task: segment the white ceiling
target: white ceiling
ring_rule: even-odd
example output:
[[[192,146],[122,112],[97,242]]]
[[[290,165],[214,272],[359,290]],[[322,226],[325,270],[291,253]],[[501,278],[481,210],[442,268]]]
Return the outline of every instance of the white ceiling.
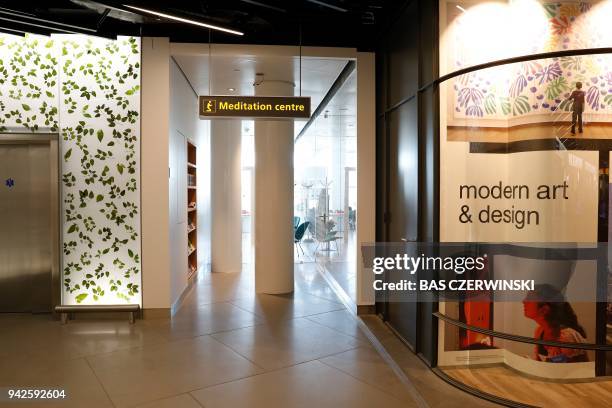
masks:
[[[198,94],[203,95],[254,95],[253,83],[256,78],[256,73],[264,73],[264,79],[290,81],[295,83],[295,96],[300,94],[300,61],[299,57],[279,56],[266,56],[262,57],[244,56],[212,56],[212,73],[209,91],[209,56],[190,56],[180,55],[173,57],[185,74],[187,78]],[[311,96],[313,112],[346,64],[347,59],[336,59],[303,57],[301,63],[301,86],[302,96]],[[235,87],[235,91],[228,90]]]
[[[210,71],[209,57],[200,55],[174,55],[174,59],[184,73],[191,85],[199,95],[254,95],[253,83],[256,78],[256,73],[264,73],[264,79],[289,81],[295,84],[294,95],[300,95],[300,76],[301,78],[301,95],[311,97],[311,111],[314,112],[348,61],[342,58],[301,57],[301,65],[299,57],[287,56],[230,56],[226,55],[212,56],[212,69]],[[354,117],[356,113],[356,76],[354,71],[326,108],[329,117],[344,116]],[[296,134],[305,122],[296,122]],[[212,73],[209,84],[209,74],[212,70]],[[350,119],[347,123],[356,121]],[[236,91],[229,91],[232,87]],[[322,128],[319,123],[317,129]]]

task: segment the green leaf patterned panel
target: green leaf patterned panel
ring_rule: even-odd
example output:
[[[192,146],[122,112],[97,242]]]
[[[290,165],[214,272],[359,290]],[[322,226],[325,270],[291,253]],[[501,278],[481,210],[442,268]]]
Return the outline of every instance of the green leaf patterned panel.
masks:
[[[140,222],[140,39],[120,36],[117,41],[77,35],[60,35],[49,37],[30,35],[23,37],[0,34],[0,131],[60,132],[62,199],[62,275],[64,304],[90,304],[141,303]]]
[[[60,90],[60,128],[63,141],[63,175],[70,180],[63,185],[64,207],[64,242],[75,248],[64,252],[64,303],[140,303],[141,273],[140,257],[139,144],[140,122],[140,40],[135,38],[119,38],[115,41],[91,37],[57,36],[54,40],[59,42]],[[77,225],[78,230],[71,230],[71,223]]]
[[[50,42],[48,37],[32,35],[24,37],[0,34],[0,131],[37,131],[45,129],[55,132],[58,127],[58,65],[53,46],[48,47],[44,46]]]

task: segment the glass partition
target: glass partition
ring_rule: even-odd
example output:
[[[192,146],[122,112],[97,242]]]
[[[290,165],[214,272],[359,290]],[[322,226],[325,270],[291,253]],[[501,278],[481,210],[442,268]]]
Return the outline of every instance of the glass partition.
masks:
[[[304,234],[296,245],[295,261],[300,263],[321,262],[350,296],[355,297],[356,287],[356,253],[357,183],[356,173],[357,167],[356,155],[357,139],[356,94],[356,73],[353,72],[329,102],[322,113],[312,121],[305,131],[303,124],[296,124],[296,138],[294,156],[295,181],[294,212],[296,230],[301,224],[308,223]]]

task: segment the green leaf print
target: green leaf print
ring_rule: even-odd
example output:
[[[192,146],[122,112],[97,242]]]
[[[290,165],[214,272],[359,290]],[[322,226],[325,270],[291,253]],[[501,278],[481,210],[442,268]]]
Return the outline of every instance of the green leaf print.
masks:
[[[550,81],[545,91],[546,98],[549,100],[553,100],[557,98],[563,92],[569,89],[569,86],[566,79],[563,77],[559,77]]]

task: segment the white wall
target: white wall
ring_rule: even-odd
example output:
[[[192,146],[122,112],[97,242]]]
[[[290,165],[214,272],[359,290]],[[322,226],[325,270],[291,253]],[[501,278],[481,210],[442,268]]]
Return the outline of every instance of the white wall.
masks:
[[[357,209],[357,242],[358,246],[356,263],[357,267],[357,305],[375,305],[375,296],[373,286],[374,276],[370,269],[364,268],[361,251],[362,244],[375,242],[376,180],[376,153],[375,126],[376,118],[375,103],[376,99],[375,88],[375,57],[373,53],[359,52],[357,56]]]
[[[187,148],[186,144],[188,140],[197,146],[197,154],[198,204],[198,261],[200,265],[209,260],[210,236],[210,203],[209,193],[210,175],[208,168],[210,164],[209,152],[210,138],[209,125],[208,121],[200,121],[198,114],[198,97],[187,81],[176,62],[171,59],[169,72],[170,76],[169,152],[169,205],[170,291],[171,304],[174,305],[188,285],[187,244]]]

